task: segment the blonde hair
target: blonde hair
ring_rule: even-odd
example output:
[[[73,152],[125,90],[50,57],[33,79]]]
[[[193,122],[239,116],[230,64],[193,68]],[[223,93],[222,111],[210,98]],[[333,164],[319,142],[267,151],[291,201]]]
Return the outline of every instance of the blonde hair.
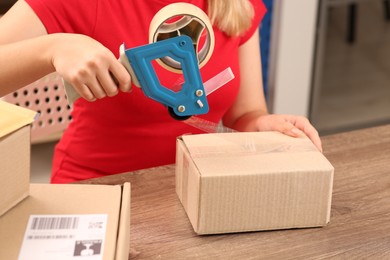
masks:
[[[254,15],[254,10],[252,5],[249,0],[208,0],[208,14],[212,24],[216,25],[219,29],[225,33],[230,36],[239,36],[245,32],[246,30],[250,28],[252,19]]]

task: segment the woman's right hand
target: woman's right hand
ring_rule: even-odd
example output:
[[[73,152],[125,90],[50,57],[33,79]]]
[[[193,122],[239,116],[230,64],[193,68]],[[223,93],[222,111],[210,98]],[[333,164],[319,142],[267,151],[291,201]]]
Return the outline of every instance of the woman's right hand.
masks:
[[[87,36],[78,34],[69,34],[61,33],[59,34],[53,34],[52,37],[56,37],[55,42],[51,50],[52,54],[52,64],[57,72],[62,76],[64,80],[71,84],[79,95],[89,101],[103,98],[107,96],[111,97],[118,93],[118,89],[124,92],[131,91],[131,78],[125,67],[119,62],[111,51],[95,40]]]
[[[118,89],[122,91],[129,91],[131,87],[131,77],[123,65],[118,61],[113,53],[97,41],[85,35],[60,33],[48,35],[45,27],[39,18],[25,1],[17,1],[12,7],[0,20],[0,96],[5,95],[35,81],[48,74],[57,71],[75,90],[81,96],[91,101],[108,96],[113,96],[118,93]]]

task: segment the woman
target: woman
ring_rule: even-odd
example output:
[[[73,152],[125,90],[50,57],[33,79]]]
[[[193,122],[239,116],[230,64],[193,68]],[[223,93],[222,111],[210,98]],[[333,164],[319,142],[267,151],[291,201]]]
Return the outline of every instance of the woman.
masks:
[[[131,79],[125,68],[117,60],[119,46],[124,42],[128,48],[148,43],[149,25],[154,15],[164,6],[179,1],[167,0],[67,0],[19,0],[0,21],[0,87],[0,96],[34,81],[47,74],[56,71],[84,98],[75,102],[72,114],[73,119],[56,148],[53,163],[52,183],[63,183],[172,163],[175,159],[175,138],[186,133],[200,133],[200,131],[170,117],[164,106],[144,96],[140,89],[131,86]],[[185,0],[200,8],[208,14],[214,26],[215,44],[213,55],[205,66],[201,68],[202,80],[206,81],[228,67],[232,68],[235,79],[208,97],[210,112],[202,117],[213,122],[223,121],[224,125],[240,131],[277,131],[296,137],[305,133],[321,151],[321,142],[317,132],[305,117],[290,115],[270,115],[267,111],[262,86],[258,28],[265,11],[263,4],[257,0],[220,1],[216,0]],[[166,82],[174,82],[173,76],[162,69],[157,74]],[[118,80],[115,84],[112,75]]]

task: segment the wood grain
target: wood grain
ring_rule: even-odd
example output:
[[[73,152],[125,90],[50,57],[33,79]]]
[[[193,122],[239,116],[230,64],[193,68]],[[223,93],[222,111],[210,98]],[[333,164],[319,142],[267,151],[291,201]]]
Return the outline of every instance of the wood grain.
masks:
[[[327,227],[315,228],[243,233],[220,235],[199,236],[195,234],[175,193],[174,166],[171,165],[84,181],[80,183],[115,184],[130,181],[132,185],[131,228],[131,244],[132,252],[129,259],[390,259],[390,125],[322,137],[325,155],[335,168],[334,190],[332,201],[331,221]]]

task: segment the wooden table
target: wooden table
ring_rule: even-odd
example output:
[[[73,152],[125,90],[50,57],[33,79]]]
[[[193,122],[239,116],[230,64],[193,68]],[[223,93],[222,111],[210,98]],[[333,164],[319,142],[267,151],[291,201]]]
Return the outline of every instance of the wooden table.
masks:
[[[390,259],[390,125],[322,137],[325,155],[335,168],[334,186],[331,217],[331,221],[327,227],[302,229],[201,236],[195,234],[175,192],[174,165],[149,169],[84,181],[83,183],[104,184],[116,184],[131,181],[132,189],[131,224],[131,245],[132,251],[130,259],[325,259]]]

